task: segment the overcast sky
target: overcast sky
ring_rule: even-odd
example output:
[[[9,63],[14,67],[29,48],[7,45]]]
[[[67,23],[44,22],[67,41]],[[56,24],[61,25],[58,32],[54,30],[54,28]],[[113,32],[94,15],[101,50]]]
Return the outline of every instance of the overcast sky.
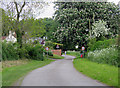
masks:
[[[54,6],[55,6],[52,2],[48,4],[50,5],[45,7],[44,6],[44,10],[37,18],[36,16],[37,20],[39,18],[46,18],[44,17],[52,18],[52,16],[53,16],[55,11]]]
[[[49,2],[49,6],[45,7],[43,12],[38,16],[36,17],[37,19],[40,18],[46,18],[44,17],[52,18],[53,15],[55,11],[54,6],[55,5],[51,2],[50,4]],[[119,4],[118,3],[120,0],[108,0],[108,2],[114,2],[115,4]]]

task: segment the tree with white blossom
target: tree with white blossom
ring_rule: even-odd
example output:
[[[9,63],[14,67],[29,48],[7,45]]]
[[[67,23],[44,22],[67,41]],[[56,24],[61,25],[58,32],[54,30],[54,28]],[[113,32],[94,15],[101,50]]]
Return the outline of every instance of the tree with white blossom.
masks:
[[[104,20],[108,26],[108,27],[105,28],[110,28],[110,32],[114,33],[112,34],[114,35],[118,34],[119,27],[118,24],[119,24],[118,21],[116,21],[119,17],[119,11],[118,6],[112,3],[106,2],[96,2],[98,3],[90,2],[56,2],[55,4],[57,9],[54,16],[55,20],[60,23],[60,25],[57,30],[57,31],[53,33],[54,37],[54,39],[58,42],[63,44],[63,48],[70,49],[75,49],[75,46],[78,45],[80,50],[82,46],[86,46],[87,48],[88,37],[89,39],[89,33],[91,29],[92,25],[95,21],[102,20]],[[96,35],[99,36],[99,34]]]
[[[111,31],[110,33],[110,28],[106,28],[108,27],[106,22],[102,20],[98,20],[100,21],[95,21],[97,22],[93,23],[92,30],[91,29],[92,36],[89,37],[97,38],[101,39],[99,38],[104,37],[105,39],[106,35],[112,35]]]

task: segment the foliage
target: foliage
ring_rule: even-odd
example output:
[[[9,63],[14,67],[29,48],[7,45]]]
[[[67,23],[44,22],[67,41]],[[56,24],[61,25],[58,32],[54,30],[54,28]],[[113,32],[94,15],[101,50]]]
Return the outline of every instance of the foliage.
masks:
[[[54,19],[49,18],[46,18],[42,19],[42,21],[45,26],[46,33],[45,31],[44,36],[46,36],[48,41],[49,40],[56,42],[54,39],[53,34],[52,33],[56,31],[59,24],[58,25],[58,21],[57,23]],[[41,20],[40,18],[39,20]]]
[[[52,56],[53,56],[53,54],[50,50],[48,51],[44,51],[45,55],[49,54],[47,55]]]
[[[14,47],[13,43],[9,42],[10,43],[3,42],[2,45],[2,60],[15,60],[19,59],[19,55],[18,55],[16,47]]]
[[[91,78],[99,81],[103,83],[108,85],[109,86],[118,86],[119,82],[118,84],[118,67],[107,65],[109,64],[99,64],[94,62],[88,61],[90,60],[83,58],[85,59],[81,59],[77,58],[78,59],[74,59],[73,63],[75,68],[80,72],[87,76],[91,77]]]
[[[91,61],[99,63],[103,63],[113,65],[118,66],[118,50],[114,47],[111,47],[107,48],[99,50],[92,51],[88,52],[88,54],[87,58]]]
[[[88,45],[87,52],[88,52],[94,48],[91,48],[95,46],[94,45],[96,42],[96,38],[92,38],[88,40],[88,42],[87,47]]]
[[[96,38],[92,38],[88,44],[88,47],[87,52],[90,51],[98,50],[111,47],[113,45],[117,45],[117,39],[115,38],[116,39],[112,39],[101,41],[96,41]]]
[[[24,29],[23,27],[24,32],[26,32],[26,37],[30,36],[29,37],[29,38],[34,37],[43,37],[43,36],[46,31],[45,30],[45,26],[43,22],[41,21],[43,20],[33,19],[35,18],[30,18],[28,19],[27,19],[23,21],[24,25]]]
[[[14,21],[11,21],[13,20],[9,17],[8,16],[5,11],[5,9],[4,11],[1,7],[0,10],[2,10],[2,36],[4,36],[8,35],[10,29],[11,30],[14,28],[10,25],[14,23]]]
[[[63,49],[63,44],[53,42],[53,48],[56,49],[57,49],[57,46],[59,46],[59,49]]]
[[[28,51],[29,57],[34,60],[42,60],[43,61],[44,60],[43,53],[43,48],[38,44],[36,45],[29,50],[31,51]]]
[[[42,7],[48,4],[45,3],[47,2],[42,2],[42,3],[40,2],[36,3],[30,2],[26,2],[25,0],[22,2],[20,2],[16,0],[15,0],[12,2],[5,3],[3,0],[2,4],[4,5],[4,9],[6,10],[6,15],[10,18],[12,22],[8,22],[11,26],[13,31],[14,29],[15,33],[16,31],[17,41],[20,45],[21,48],[22,46],[22,38],[24,30],[23,31],[24,26],[22,21],[23,21],[28,18],[32,18],[35,13],[36,10],[38,10],[37,13],[38,15],[39,11],[38,9],[44,8]],[[36,24],[35,29],[41,29],[38,23],[35,23],[32,25]],[[36,33],[39,33],[39,31],[35,32],[37,31],[33,31],[33,34],[34,32],[36,36]],[[8,26],[8,24],[5,24],[5,26]],[[38,34],[37,35],[38,37]]]
[[[46,41],[45,44],[45,46],[50,47],[48,48],[53,49],[53,45],[54,46],[52,41]]]
[[[60,50],[61,48],[62,50],[63,44],[58,43],[50,41],[46,41],[45,44],[45,46],[50,48],[51,49],[57,49],[56,46],[58,45]]]
[[[99,20],[103,20],[107,23],[108,27],[113,34],[114,35],[118,33],[118,24],[120,24],[116,21],[119,17],[118,18],[119,14],[118,6],[112,3],[100,2],[95,3],[93,2],[57,2],[56,5],[57,11],[56,9],[55,16],[55,20],[60,24],[56,32],[53,33],[55,39],[59,42],[63,44],[63,48],[65,49],[69,49],[73,50],[77,44],[78,46],[79,44],[79,48],[83,47],[81,46],[87,46],[87,43],[89,31],[91,28],[92,23]]]
[[[43,53],[43,49],[41,45],[37,44],[35,45],[27,43],[26,45],[25,43],[21,49],[20,46],[18,43],[9,43],[3,42],[2,49],[2,54],[3,60],[14,60],[18,59],[27,58],[37,60],[44,60]]]
[[[92,37],[96,38],[95,37],[97,38],[104,37],[104,39],[106,35],[110,35],[110,34],[109,30],[111,29],[106,28],[107,24],[107,23],[101,20],[98,21],[97,20],[94,24],[93,22],[92,31],[91,30],[92,34],[91,32],[92,36]],[[90,35],[90,37],[91,37],[91,36]]]

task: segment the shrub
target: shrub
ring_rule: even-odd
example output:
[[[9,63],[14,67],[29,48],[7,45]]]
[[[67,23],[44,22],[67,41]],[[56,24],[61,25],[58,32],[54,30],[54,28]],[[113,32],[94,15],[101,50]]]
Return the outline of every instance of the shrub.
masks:
[[[19,59],[19,56],[17,52],[17,48],[15,47],[13,43],[9,42],[10,43],[3,42],[2,45],[2,59],[5,60],[15,60]]]
[[[43,48],[38,44],[35,45],[27,43],[28,44],[23,44],[23,47],[21,48],[20,49],[19,44],[15,43],[11,43],[13,42],[9,43],[3,42],[2,45],[2,56],[3,60],[16,60],[21,58],[25,58],[23,57],[32,59],[37,60],[44,60],[43,55]]]
[[[43,53],[43,48],[38,44],[33,47],[29,49],[28,53],[30,58],[36,60],[42,60],[43,61],[44,60]]]
[[[88,45],[88,51],[101,50],[102,49],[111,47],[113,45],[117,45],[117,39],[112,39],[101,41],[94,42],[97,40],[93,39],[92,39],[90,43]]]
[[[26,51],[24,55],[24,57],[29,58],[30,58],[29,52],[30,52],[33,47],[33,44],[27,43],[28,44],[23,44],[23,46]]]
[[[49,56],[53,56],[53,54],[49,49],[48,53],[47,51],[44,51],[45,55],[47,55],[47,52]]]
[[[95,50],[95,51],[88,52],[88,56],[87,56],[89,60],[100,63],[104,63],[112,65],[118,66],[118,51],[115,47],[112,47],[108,48],[99,50]]]
[[[46,41],[45,44],[45,46],[50,47],[48,48],[53,49],[53,42],[49,41]]]

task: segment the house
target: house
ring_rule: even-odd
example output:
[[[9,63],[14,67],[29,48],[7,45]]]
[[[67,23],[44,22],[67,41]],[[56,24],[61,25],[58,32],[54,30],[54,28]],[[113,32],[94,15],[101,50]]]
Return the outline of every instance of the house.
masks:
[[[40,37],[34,37],[36,38],[33,37],[31,38],[27,41],[26,42],[26,43],[30,41],[32,42],[37,41],[39,41],[40,44],[43,44],[44,47],[45,43],[45,40]]]
[[[9,31],[9,35],[7,36],[2,36],[2,41],[13,42],[13,43],[17,42],[16,33],[11,31]]]
[[[13,43],[17,42],[16,33],[11,31],[9,31],[9,35],[7,36],[2,36],[2,41],[13,42]],[[43,47],[45,45],[45,41],[46,37],[43,38],[43,39],[40,37],[34,37],[36,38],[33,37],[31,38],[30,39],[25,41],[27,43],[31,41],[32,42],[37,41],[35,40],[39,41],[40,44],[43,44]],[[24,36],[21,37],[24,39]]]

